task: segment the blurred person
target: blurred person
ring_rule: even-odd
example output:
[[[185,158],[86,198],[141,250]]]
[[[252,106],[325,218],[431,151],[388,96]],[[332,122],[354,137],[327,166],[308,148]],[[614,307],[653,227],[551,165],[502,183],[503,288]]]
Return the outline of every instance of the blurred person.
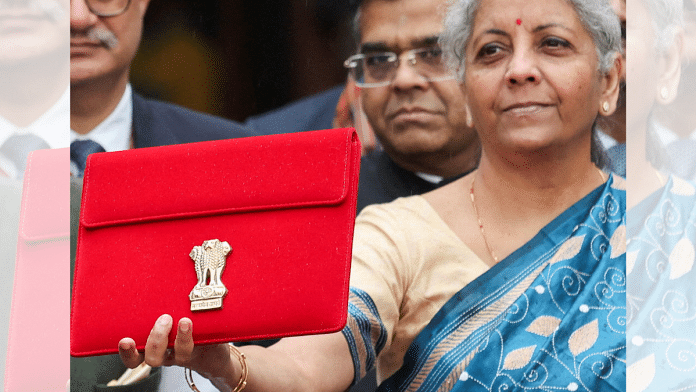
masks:
[[[39,149],[68,147],[67,131],[69,120],[68,63],[68,32],[67,0],[0,0],[0,264],[2,268],[0,275],[0,385],[5,385],[7,348],[15,336],[9,333],[11,306],[13,294],[22,191],[22,181],[29,153]],[[57,297],[51,300],[42,301],[44,306],[60,306],[59,301],[66,298]],[[56,341],[52,348],[61,347],[63,342]],[[45,336],[47,330],[40,330],[36,335]],[[29,353],[35,347],[25,347],[25,352]],[[62,364],[56,364],[54,369],[62,369]],[[15,375],[15,380],[22,379],[23,375]],[[60,282],[55,287],[60,290]]]
[[[178,106],[146,99],[134,92],[128,81],[131,63],[139,46],[143,27],[143,19],[150,0],[71,0],[70,43],[71,172],[79,177],[82,173],[86,157],[90,152],[123,150],[127,149],[248,136],[250,132],[237,123],[186,109]]]
[[[696,180],[696,114],[693,109],[696,104],[696,59],[696,3],[692,0],[684,0],[684,19],[682,47],[681,77],[678,86],[670,89],[671,99],[669,104],[659,105],[654,109],[654,135],[659,146],[665,146],[670,159],[662,163],[662,168],[684,179]]]
[[[68,143],[66,132],[69,118],[68,65],[67,57],[68,39],[67,0],[0,0],[0,176],[21,179],[29,152],[38,149],[67,147]]]
[[[236,348],[224,344],[194,347],[192,337],[196,327],[189,318],[178,319],[173,349],[166,349],[174,322],[170,314],[158,317],[141,354],[130,337],[119,342],[121,360],[131,368],[141,363],[187,366],[208,377],[220,391],[343,391],[375,366],[382,391],[423,390],[553,390],[620,391],[625,389],[625,181],[601,171],[590,158],[596,117],[610,115],[615,110],[622,66],[619,23],[608,2],[551,0],[459,0],[451,7],[442,34],[440,22],[420,23],[417,28],[406,24],[395,34],[377,38],[380,29],[369,30],[369,15],[395,16],[386,2],[371,2],[363,5],[364,42],[376,42],[371,48],[363,47],[362,55],[393,50],[400,63],[391,84],[395,88],[416,80],[414,61],[431,59],[432,51],[413,50],[425,44],[414,37],[442,35],[445,52],[451,55],[465,94],[463,105],[467,125],[479,132],[482,148],[481,161],[476,171],[432,192],[365,208],[356,221],[348,324],[341,333],[288,338],[268,348],[243,346],[246,359],[233,354]],[[407,125],[430,115],[398,108],[391,117],[392,100],[384,100],[387,116],[374,119],[395,117],[396,140],[408,146],[414,140],[427,145],[424,129]],[[367,83],[385,83],[377,67],[356,80]],[[378,67],[393,58],[391,54],[367,62]],[[417,11],[423,5],[413,4],[402,9]],[[375,90],[374,100],[386,92]]]
[[[693,331],[696,326],[696,296],[692,287],[696,274],[693,267],[696,236],[696,187],[693,182],[680,177],[673,169],[690,166],[695,157],[686,153],[675,153],[672,145],[665,145],[664,138],[678,120],[665,122],[660,115],[668,108],[685,107],[682,101],[693,102],[696,92],[682,90],[685,69],[684,48],[694,43],[694,38],[683,32],[683,0],[638,0],[628,5],[628,36],[627,53],[631,60],[627,72],[628,83],[632,86],[628,91],[628,161],[627,288],[627,390],[631,392],[646,391],[682,391],[696,388],[696,340]],[[687,145],[688,140],[680,140],[679,144]]]
[[[681,0],[642,0],[628,7],[628,13],[635,21],[628,19],[627,28],[628,35],[627,54],[633,56],[638,60],[627,63],[627,84],[635,85],[627,96],[627,104],[629,111],[627,118],[627,128],[631,141],[627,149],[627,166],[636,173],[627,177],[628,185],[633,190],[628,197],[628,206],[631,207],[662,186],[658,172],[663,178],[670,173],[670,165],[673,160],[689,161],[688,156],[671,154],[663,141],[664,136],[672,132],[665,126],[658,114],[667,105],[672,104],[676,97],[682,68],[681,56],[683,43]],[[647,29],[637,21],[648,21],[653,28]]]

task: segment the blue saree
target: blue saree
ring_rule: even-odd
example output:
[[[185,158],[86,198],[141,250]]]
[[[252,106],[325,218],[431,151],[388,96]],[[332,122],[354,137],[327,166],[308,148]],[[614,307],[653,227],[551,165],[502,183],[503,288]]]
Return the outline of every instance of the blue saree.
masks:
[[[381,384],[378,391],[500,391],[522,390],[539,391],[623,391],[625,387],[625,314],[625,181],[611,175],[606,184],[594,190],[551,222],[526,244],[459,291],[440,309],[407,350],[402,367]],[[378,315],[367,293],[353,289],[349,309],[349,326],[344,332],[352,351],[357,376],[373,363],[385,339]]]
[[[664,187],[648,197],[628,212],[627,272],[628,276],[628,335],[628,363],[627,386],[629,391],[677,391],[696,390],[696,292],[693,287],[696,280],[696,270],[694,266],[694,244],[696,240],[696,188],[693,183],[671,176]]]

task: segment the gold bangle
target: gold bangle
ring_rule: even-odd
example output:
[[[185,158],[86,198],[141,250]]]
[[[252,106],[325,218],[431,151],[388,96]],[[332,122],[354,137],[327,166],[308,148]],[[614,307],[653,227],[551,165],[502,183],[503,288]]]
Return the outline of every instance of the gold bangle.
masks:
[[[246,387],[248,374],[248,369],[245,355],[241,352],[233,345],[229,344],[230,353],[234,354],[239,361],[241,366],[241,372],[240,379],[234,390],[231,392],[240,392]],[[185,367],[185,378],[188,384],[192,391],[196,392],[200,392],[193,382],[191,369]]]
[[[245,388],[247,384],[248,370],[248,366],[247,366],[245,354],[239,351],[233,344],[229,344],[230,351],[236,356],[240,363],[241,367],[241,372],[240,379],[238,383],[233,392],[241,392]]]
[[[192,391],[196,392],[200,392],[200,391],[193,382],[191,369],[187,368],[184,369],[185,373],[185,378],[188,384]]]

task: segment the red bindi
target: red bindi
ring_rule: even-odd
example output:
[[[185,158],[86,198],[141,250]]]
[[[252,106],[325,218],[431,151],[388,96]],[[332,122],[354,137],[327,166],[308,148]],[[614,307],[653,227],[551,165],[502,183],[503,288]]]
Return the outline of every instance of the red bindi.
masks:
[[[522,23],[521,19],[517,19],[516,22],[517,25],[521,25]]]

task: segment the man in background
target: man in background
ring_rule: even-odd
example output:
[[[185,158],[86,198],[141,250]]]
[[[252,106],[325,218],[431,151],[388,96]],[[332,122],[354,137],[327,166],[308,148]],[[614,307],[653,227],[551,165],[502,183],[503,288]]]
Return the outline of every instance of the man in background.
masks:
[[[361,2],[354,17],[354,35],[359,54],[346,61],[351,73],[346,89],[336,88],[268,113],[248,119],[246,123],[254,132],[262,134],[302,131],[352,125],[358,129],[363,141],[374,131],[379,148],[365,151],[362,159],[358,200],[358,211],[370,204],[388,202],[400,197],[424,193],[467,173],[476,167],[480,152],[476,133],[465,125],[464,98],[459,84],[441,61],[437,40],[446,5],[439,1],[383,0],[366,0]],[[366,56],[382,56],[391,58],[380,81],[366,81]],[[413,50],[425,50],[437,54],[436,73],[428,72]],[[364,117],[370,130],[361,129]],[[357,83],[360,92],[353,91]],[[407,31],[411,33],[406,42]]]
[[[70,127],[72,173],[79,176],[84,168],[84,160],[90,152],[110,151],[248,136],[250,132],[234,122],[192,111],[175,105],[148,100],[134,92],[129,83],[130,66],[140,43],[143,27],[143,20],[150,0],[111,0],[107,1],[87,0],[71,1],[70,34]]]

